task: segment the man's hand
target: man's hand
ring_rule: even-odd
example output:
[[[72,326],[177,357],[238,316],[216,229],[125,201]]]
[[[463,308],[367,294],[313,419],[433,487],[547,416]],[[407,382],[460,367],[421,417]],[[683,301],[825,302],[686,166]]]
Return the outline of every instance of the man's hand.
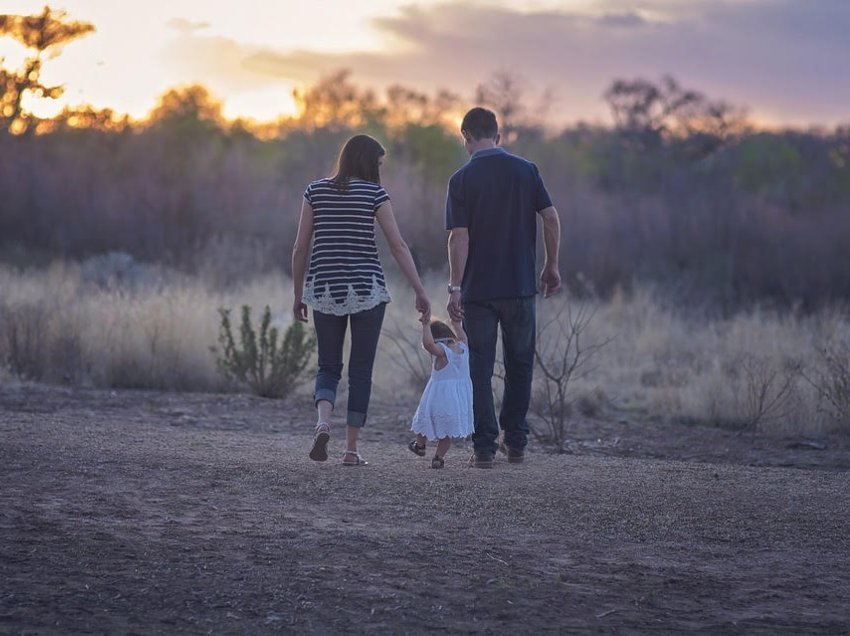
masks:
[[[464,314],[461,302],[461,292],[454,292],[449,295],[449,299],[447,305],[447,311],[452,322],[462,322]]]
[[[545,299],[560,291],[561,286],[561,277],[559,272],[557,266],[545,265],[541,273],[540,280],[540,287]]]

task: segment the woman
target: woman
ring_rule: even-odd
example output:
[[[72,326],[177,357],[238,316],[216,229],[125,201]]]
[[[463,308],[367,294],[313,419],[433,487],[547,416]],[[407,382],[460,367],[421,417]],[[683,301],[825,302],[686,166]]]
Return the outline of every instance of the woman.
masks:
[[[376,140],[366,135],[356,135],[347,141],[340,152],[336,173],[333,177],[312,182],[306,189],[292,260],[294,295],[293,313],[297,320],[307,322],[307,305],[312,308],[318,346],[318,371],[315,384],[314,400],[317,411],[317,423],[310,459],[325,462],[330,434],[330,419],[343,366],[342,357],[345,334],[349,323],[351,328],[351,345],[348,366],[349,391],[344,466],[366,465],[357,449],[358,434],[365,422],[370,398],[373,366],[386,305],[390,300],[375,240],[375,219],[385,235],[392,254],[414,291],[416,310],[426,317],[430,317],[430,305],[410,252],[398,229],[387,192],[380,185],[380,167],[385,150]]]

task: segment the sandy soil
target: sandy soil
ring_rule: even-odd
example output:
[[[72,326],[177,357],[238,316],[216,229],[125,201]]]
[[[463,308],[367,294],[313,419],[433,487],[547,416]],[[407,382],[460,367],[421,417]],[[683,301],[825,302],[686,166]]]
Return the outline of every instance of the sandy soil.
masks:
[[[466,468],[467,444],[454,448],[442,472],[405,450],[407,411],[385,406],[374,410],[360,449],[372,465],[350,469],[340,465],[341,436],[332,437],[332,460],[320,465],[306,458],[312,432],[308,407],[239,396],[92,391],[17,385],[0,389],[0,633],[384,633],[740,633],[847,634],[850,630],[850,453],[847,441],[779,439],[707,428],[653,424],[623,417],[577,423],[570,453],[557,455],[533,445],[523,466],[500,462],[490,471]]]

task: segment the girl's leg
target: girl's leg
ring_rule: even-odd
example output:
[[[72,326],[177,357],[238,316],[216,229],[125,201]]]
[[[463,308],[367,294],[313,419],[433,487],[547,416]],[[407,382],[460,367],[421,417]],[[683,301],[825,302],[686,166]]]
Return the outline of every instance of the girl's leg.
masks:
[[[424,457],[426,453],[427,438],[421,434],[417,434],[415,438],[408,443],[407,448],[416,455],[420,457]]]
[[[434,456],[431,462],[431,469],[439,469],[443,468],[445,464],[444,457],[451,445],[451,438],[447,437],[438,440]]]

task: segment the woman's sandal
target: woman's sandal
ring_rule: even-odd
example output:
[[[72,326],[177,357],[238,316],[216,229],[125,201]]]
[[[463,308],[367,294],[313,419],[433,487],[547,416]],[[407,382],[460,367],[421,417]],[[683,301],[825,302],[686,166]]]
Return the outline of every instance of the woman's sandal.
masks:
[[[356,451],[350,450],[346,450],[342,462],[343,466],[364,466],[368,465],[368,462],[360,456],[360,454]],[[347,458],[352,457],[357,458],[352,461]]]
[[[312,447],[309,454],[310,459],[314,461],[326,461],[328,458],[327,447],[330,435],[330,428],[328,424],[324,422],[320,422],[317,426]]]
[[[410,441],[407,447],[410,451],[417,455],[417,456],[424,457],[426,453],[426,446],[418,444],[416,438]]]
[[[431,469],[440,469],[444,468],[445,463],[444,458],[435,454],[431,461]]]

